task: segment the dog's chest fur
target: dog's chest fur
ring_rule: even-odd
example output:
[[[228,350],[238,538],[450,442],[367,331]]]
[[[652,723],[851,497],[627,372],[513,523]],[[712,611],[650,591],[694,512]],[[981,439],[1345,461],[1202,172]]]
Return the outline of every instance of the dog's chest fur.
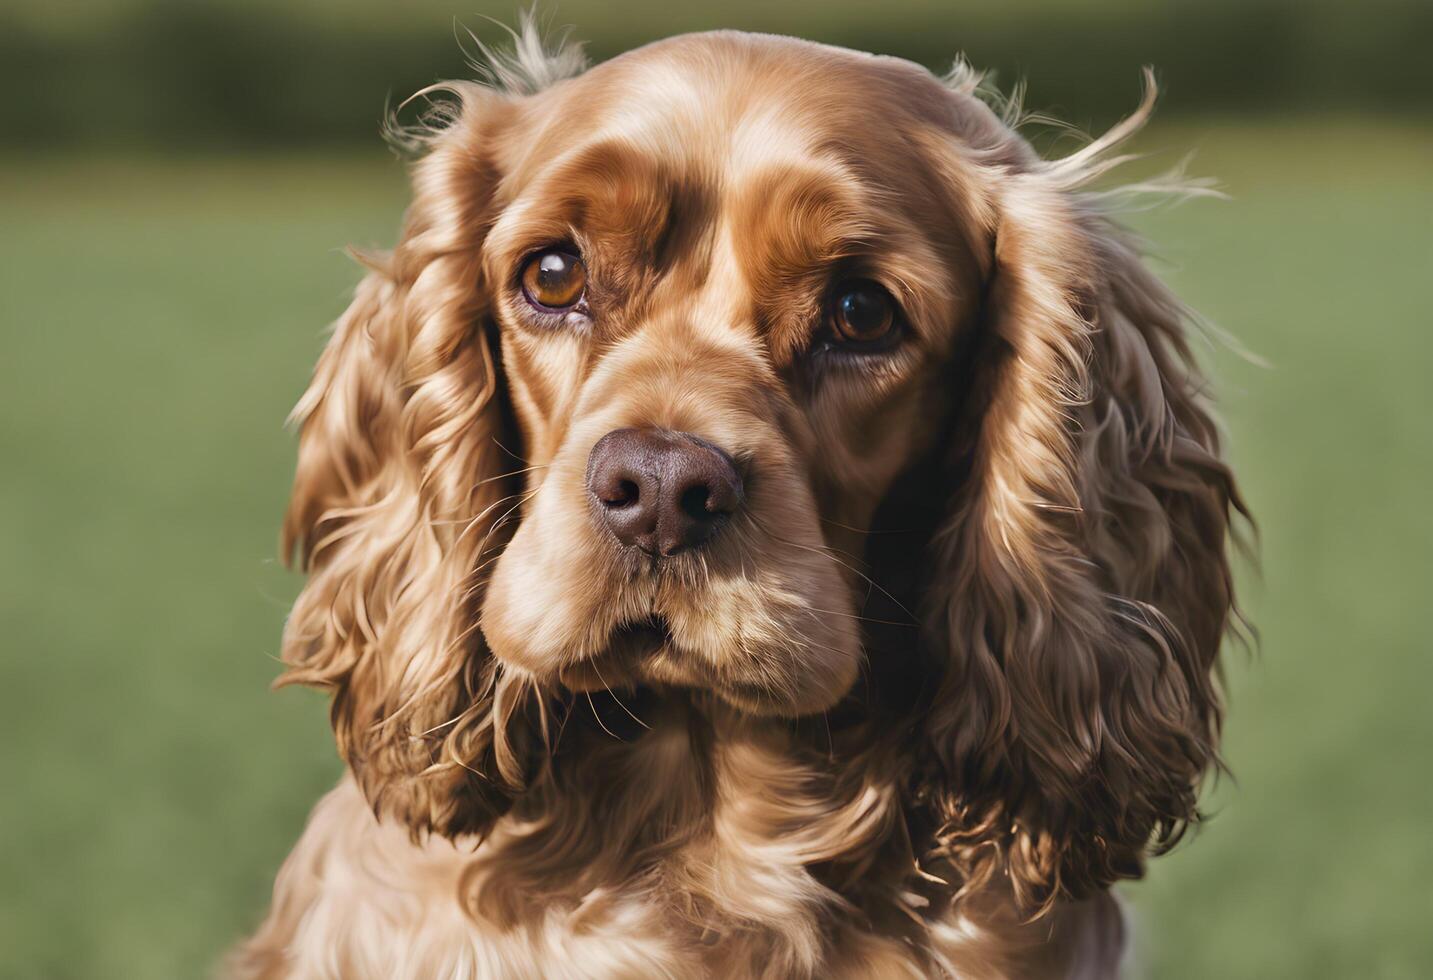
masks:
[[[1025,941],[1014,923],[998,926],[999,916],[926,923],[920,897],[882,887],[872,866],[836,872],[853,842],[865,841],[876,854],[899,817],[894,785],[834,788],[821,774],[802,766],[773,732],[742,725],[697,746],[685,720],[674,713],[653,720],[652,730],[631,744],[612,739],[568,776],[583,786],[555,789],[499,822],[487,840],[451,842],[435,836],[415,844],[404,827],[378,821],[350,777],[320,801],[302,838],[279,875],[270,917],[233,960],[238,975],[318,977],[870,977],[931,975],[1002,976]]]

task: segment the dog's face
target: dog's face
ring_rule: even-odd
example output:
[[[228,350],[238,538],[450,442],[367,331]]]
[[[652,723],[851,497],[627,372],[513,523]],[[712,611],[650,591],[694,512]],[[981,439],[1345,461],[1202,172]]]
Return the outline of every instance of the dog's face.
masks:
[[[850,688],[858,670],[862,534],[895,476],[928,447],[953,399],[946,362],[977,305],[982,272],[964,206],[932,148],[950,99],[935,81],[903,64],[851,55],[695,45],[689,41],[651,47],[548,90],[524,105],[506,123],[503,196],[483,247],[483,280],[489,283],[507,387],[520,430],[528,490],[514,537],[496,562],[481,613],[481,629],[496,656],[511,667],[579,689],[640,682],[705,687],[747,711],[794,714],[825,709]]]
[[[1150,841],[1169,841],[1194,814],[1194,787],[1213,757],[1220,705],[1210,673],[1232,602],[1225,533],[1238,499],[1185,342],[1186,315],[1083,185],[1107,169],[1106,155],[1148,112],[1067,158],[1046,162],[975,96],[972,76],[942,83],[915,65],[778,38],[720,33],[665,41],[581,74],[569,56],[541,57],[529,36],[524,72],[498,65],[504,88],[459,83],[437,126],[424,130],[404,236],[391,255],[376,255],[295,413],[303,427],[285,548],[299,548],[310,577],[285,630],[288,678],[332,688],[338,746],[379,813],[449,834],[487,829],[535,779],[552,778],[551,720],[602,688],[690,689],[770,727],[844,703],[835,724],[862,729],[850,754],[830,744],[827,764],[847,772],[893,760],[844,786],[881,783],[913,841],[952,884],[1000,875],[1031,902],[1136,875]],[[871,658],[871,597],[898,587],[907,635]],[[872,535],[876,515],[903,534]]]

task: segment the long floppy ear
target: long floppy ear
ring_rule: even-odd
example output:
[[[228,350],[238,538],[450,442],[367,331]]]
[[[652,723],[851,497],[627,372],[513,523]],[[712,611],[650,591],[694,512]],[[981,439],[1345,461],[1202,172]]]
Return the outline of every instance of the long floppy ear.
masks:
[[[503,677],[476,627],[486,563],[501,546],[512,487],[502,473],[516,466],[503,450],[500,368],[488,338],[488,291],[480,280],[481,245],[492,218],[495,178],[488,149],[498,141],[511,103],[504,96],[479,86],[462,86],[460,111],[430,137],[426,156],[414,166],[414,195],[400,243],[391,254],[364,259],[370,270],[337,326],[293,415],[301,427],[298,464],[281,544],[286,557],[296,554],[308,577],[283,634],[284,683],[307,683],[333,691],[332,722],[339,748],[377,813],[401,819],[415,831],[481,831],[508,807],[514,785],[520,781],[525,702],[520,686]]]
[[[958,473],[961,487],[937,541],[929,629],[945,658],[945,676],[927,722],[938,830],[930,860],[948,869],[969,889],[1002,874],[1027,912],[1142,874],[1146,853],[1171,845],[1194,819],[1199,778],[1216,761],[1221,706],[1212,670],[1233,603],[1227,540],[1232,509],[1243,511],[1185,341],[1187,312],[1142,264],[1132,243],[1077,189],[1123,132],[1069,160],[1043,164],[1011,135],[996,164],[977,166],[988,189],[995,257]]]

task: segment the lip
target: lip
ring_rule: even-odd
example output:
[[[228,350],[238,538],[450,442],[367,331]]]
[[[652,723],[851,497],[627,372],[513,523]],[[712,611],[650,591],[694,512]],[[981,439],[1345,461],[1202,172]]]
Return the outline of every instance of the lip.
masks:
[[[824,710],[824,706],[802,708],[800,704],[781,698],[782,692],[772,690],[769,686],[718,673],[701,657],[676,645],[667,622],[659,615],[626,623],[614,630],[605,649],[563,667],[558,673],[557,680],[570,691],[592,693],[648,687],[705,690],[740,709],[755,715],[792,715]]]

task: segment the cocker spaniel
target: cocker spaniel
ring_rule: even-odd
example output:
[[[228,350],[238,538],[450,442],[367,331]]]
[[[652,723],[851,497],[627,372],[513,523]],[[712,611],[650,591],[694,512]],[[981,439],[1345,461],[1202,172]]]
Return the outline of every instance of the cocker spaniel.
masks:
[[[349,774],[320,804],[278,877],[271,912],[229,963],[235,975],[262,977],[1107,977],[1118,971],[1125,931],[1110,885],[1135,876],[1194,821],[1200,776],[1215,763],[1221,706],[1213,665],[1233,610],[1228,538],[1242,507],[1188,345],[1190,314],[1142,264],[1135,243],[1110,218],[1112,195],[1088,189],[1151,106],[1070,156],[1043,160],[985,100],[965,67],[940,80],[914,64],[783,38],[723,32],[674,38],[589,69],[573,47],[550,50],[528,29],[485,84],[452,83],[424,122],[396,134],[419,151],[404,232],[393,252],[361,257],[368,270],[295,412],[302,438],[283,545],[309,573],[285,630],[285,680],[332,691],[332,726]]]

